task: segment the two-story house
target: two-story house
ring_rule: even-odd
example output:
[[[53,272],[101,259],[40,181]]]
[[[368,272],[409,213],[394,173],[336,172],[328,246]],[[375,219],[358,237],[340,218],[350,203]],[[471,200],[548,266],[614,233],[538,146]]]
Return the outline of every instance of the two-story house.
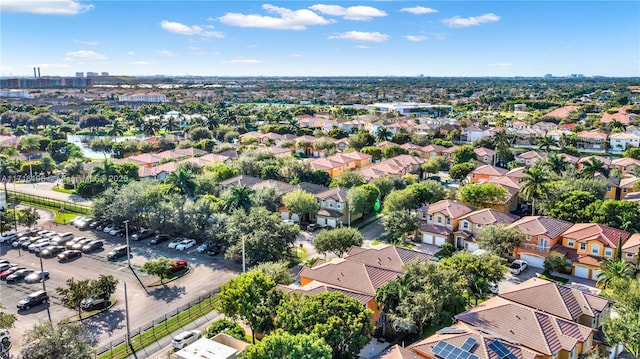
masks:
[[[600,271],[601,262],[607,259],[615,258],[618,242],[622,240],[622,245],[630,237],[630,233],[615,228],[593,223],[579,223],[573,225],[562,233],[562,244],[553,248],[553,252],[564,255],[571,263],[572,269],[572,274],[578,277],[596,280]]]
[[[529,266],[537,268],[544,268],[544,260],[550,253],[551,248],[561,242],[563,232],[570,228],[573,224],[563,220],[545,216],[525,216],[506,227],[513,229],[522,235],[521,243],[515,250],[514,256],[527,262]]]
[[[618,158],[611,161],[610,169],[615,169],[620,171],[625,175],[629,174],[633,175],[640,174],[639,169],[640,171],[640,160],[632,158],[627,157],[623,158]]]
[[[610,136],[610,147],[612,152],[620,153],[624,152],[627,148],[632,147],[640,147],[640,136],[632,133],[617,133]]]
[[[442,246],[445,243],[451,243],[452,239],[453,233],[458,230],[459,218],[473,211],[475,209],[460,202],[448,200],[442,200],[422,207],[417,210],[418,216],[422,223],[419,232],[421,242],[438,246]]]
[[[496,160],[496,156],[497,152],[494,150],[482,147],[479,147],[474,149],[474,153],[475,153],[479,162],[486,165],[494,165]]]
[[[539,161],[544,160],[547,156],[536,151],[528,151],[521,154],[520,154],[516,157],[516,161],[526,167],[530,167],[534,165]]]
[[[335,228],[339,225],[346,225],[351,221],[355,220],[361,217],[363,213],[349,213],[347,195],[348,189],[343,187],[336,187],[316,194],[315,196],[319,204],[320,208],[316,216],[316,223],[320,225]]]
[[[608,137],[607,134],[596,130],[597,131],[583,131],[577,134],[577,138],[576,149],[584,151],[598,151],[603,152],[606,150],[605,143]]]
[[[622,253],[622,258],[626,261],[632,264],[634,268],[638,268],[640,264],[639,260],[640,250],[640,233],[635,233],[630,236],[628,240],[623,244],[622,249],[623,255]]]
[[[479,249],[479,246],[476,239],[482,232],[485,227],[492,225],[508,225],[519,219],[520,217],[512,214],[501,212],[494,209],[489,208],[485,209],[480,209],[467,214],[459,218],[459,223],[458,228],[454,233],[454,244],[457,249],[466,249],[470,251],[475,251]]]
[[[470,182],[477,183],[484,182],[491,179],[503,176],[509,171],[503,168],[498,167],[491,165],[483,165],[470,172],[468,176]]]

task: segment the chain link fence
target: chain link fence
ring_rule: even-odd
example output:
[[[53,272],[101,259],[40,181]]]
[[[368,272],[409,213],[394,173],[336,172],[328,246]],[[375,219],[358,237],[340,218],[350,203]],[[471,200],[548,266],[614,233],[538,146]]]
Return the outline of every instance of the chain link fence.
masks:
[[[36,206],[41,206],[59,209],[63,209],[64,211],[81,214],[88,214],[92,213],[92,209],[90,206],[78,204],[73,202],[64,201],[46,197],[8,190],[9,200],[10,203],[14,203],[30,204]]]

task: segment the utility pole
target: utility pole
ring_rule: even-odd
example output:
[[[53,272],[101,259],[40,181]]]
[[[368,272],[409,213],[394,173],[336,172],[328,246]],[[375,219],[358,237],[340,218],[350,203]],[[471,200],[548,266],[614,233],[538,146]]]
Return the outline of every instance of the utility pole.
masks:
[[[131,346],[130,328],[129,309],[128,303],[127,290],[126,282],[123,282],[124,286],[125,303],[126,323],[127,337],[126,335],[128,345]]]
[[[242,239],[242,261],[243,273],[247,272],[246,271],[246,265],[245,248],[245,236],[243,236]]]

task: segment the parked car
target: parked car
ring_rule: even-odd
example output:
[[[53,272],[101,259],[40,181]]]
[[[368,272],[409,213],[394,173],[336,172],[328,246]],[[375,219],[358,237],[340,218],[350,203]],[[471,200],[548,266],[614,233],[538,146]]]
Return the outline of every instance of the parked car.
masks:
[[[81,302],[81,308],[86,311],[104,308],[108,303],[105,299],[101,298],[87,298]]]
[[[171,240],[168,245],[168,248],[175,249],[178,244],[184,239],[182,238],[176,238],[172,240]]]
[[[319,225],[316,223],[312,223],[307,226],[307,231],[312,232],[318,229],[319,229]]]
[[[209,242],[204,242],[196,248],[196,250],[198,253],[202,253],[206,252],[206,251],[211,245],[211,243]]]
[[[82,220],[87,219],[83,216],[78,216],[74,217],[74,218],[70,220],[69,224],[74,225],[75,225],[76,222]]]
[[[109,234],[113,236],[114,236],[120,231],[124,232],[125,227],[122,225],[118,227],[115,227],[107,233]]]
[[[82,247],[82,252],[87,253],[103,248],[104,244],[104,242],[100,240],[93,240]]]
[[[108,233],[113,230],[117,228],[116,227],[114,223],[112,223],[105,226],[102,231],[105,233]]]
[[[113,236],[124,237],[126,233],[124,232],[126,232],[125,228],[119,228],[108,233]]]
[[[173,260],[173,262],[172,266],[169,271],[172,274],[180,271],[188,267],[188,262],[185,260],[180,259],[176,260]]]
[[[82,252],[79,250],[67,250],[57,255],[57,257],[60,262],[71,260],[82,256]]]
[[[17,232],[9,232],[0,237],[0,243],[10,243],[16,239],[17,239],[18,235]]]
[[[3,259],[1,260],[0,261],[0,265],[5,264],[9,264],[10,262],[9,260]]]
[[[124,245],[120,245],[122,246],[117,246],[112,249],[107,255],[108,260],[114,260],[124,256],[125,257],[126,257],[128,250],[128,246]]]
[[[78,229],[83,230],[88,229],[93,220],[90,218],[86,218],[88,219],[85,219],[78,221],[74,224]]]
[[[81,241],[86,239],[86,237],[74,237],[74,238],[66,243],[65,244],[65,248],[69,250],[74,248],[73,247],[73,246]]]
[[[54,246],[49,246],[42,249],[39,254],[41,257],[46,258],[57,256],[60,252],[61,254],[65,249],[65,247],[57,245],[52,245]]]
[[[20,280],[33,273],[34,273],[34,269],[28,269],[24,269],[18,270],[13,273],[9,275],[5,279],[7,283],[14,283]]]
[[[107,221],[103,220],[95,220],[89,224],[89,228],[91,229],[102,230],[103,227],[107,224]],[[102,227],[102,228],[98,228],[101,227]]]
[[[50,275],[48,271],[45,270],[44,272],[40,271],[35,272],[30,274],[24,278],[24,282],[28,284],[37,283],[42,282],[44,277],[44,280],[48,280]]]
[[[152,240],[151,238],[150,244],[154,245],[167,241],[171,239],[168,235],[160,234],[158,235],[156,235]]]
[[[14,266],[7,269],[1,273],[0,274],[0,280],[6,280],[7,277],[15,272],[19,270],[26,269],[26,267],[17,265],[19,266]]]
[[[496,295],[499,294],[499,288],[497,283],[493,282],[489,283],[489,292]]]
[[[135,233],[131,236],[131,240],[136,241],[138,241],[144,239],[149,238],[153,236],[153,231],[149,229],[143,229],[136,233]]]
[[[82,250],[83,247],[88,244],[94,241],[93,239],[89,239],[85,238],[86,239],[83,239],[74,244],[71,249],[78,250]]]
[[[46,303],[50,300],[47,292],[41,290],[30,294],[25,297],[25,299],[21,300],[17,304],[17,310],[27,310],[37,305]]]
[[[0,329],[0,340],[6,347],[6,345],[10,340],[10,333],[8,329]]]
[[[185,331],[179,334],[172,339],[172,346],[177,349],[181,349],[201,338],[202,334],[200,330],[188,330],[190,331]]]
[[[188,249],[192,247],[196,244],[196,240],[194,239],[184,239],[178,243],[175,248],[180,251],[182,251]]]
[[[32,251],[36,256],[39,256],[42,250],[49,247],[57,245],[53,242],[44,242],[35,246]]]
[[[509,272],[514,275],[518,275],[524,271],[528,266],[527,262],[523,260],[514,260],[509,267]]]
[[[213,244],[215,245],[212,245],[208,248],[207,253],[210,256],[214,256],[218,255],[222,253],[222,246],[218,244]]]
[[[4,264],[0,264],[0,274],[8,269],[19,265],[11,263],[2,263]]]
[[[44,238],[40,240],[30,245],[29,245],[27,249],[31,252],[39,252],[39,250],[47,246],[54,244],[51,240],[47,238]]]

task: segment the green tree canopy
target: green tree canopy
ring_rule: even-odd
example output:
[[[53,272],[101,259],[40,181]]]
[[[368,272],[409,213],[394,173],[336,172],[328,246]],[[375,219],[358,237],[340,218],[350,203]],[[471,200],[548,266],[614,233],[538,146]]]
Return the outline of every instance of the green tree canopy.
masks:
[[[491,205],[501,204],[505,203],[508,192],[505,187],[490,182],[482,184],[470,183],[462,187],[460,191],[460,197],[463,202],[472,206],[483,208],[491,207]]]
[[[467,251],[462,251],[440,261],[438,265],[458,272],[465,281],[467,289],[468,296],[476,298],[476,305],[478,299],[485,297],[489,290],[490,283],[497,283],[504,279],[507,269],[505,265],[506,260],[493,254],[487,254],[477,255]]]
[[[550,208],[546,212],[546,214],[552,217],[568,221],[574,223],[587,223],[591,221],[593,216],[591,204],[596,203],[598,200],[596,196],[588,192],[582,191],[573,191],[561,194],[559,200]]]
[[[351,246],[361,246],[363,242],[363,238],[359,230],[355,228],[345,227],[327,230],[321,230],[315,238],[314,241],[314,246],[317,252],[321,253],[325,253],[329,252],[334,254],[339,257],[348,251]]]
[[[158,276],[162,280],[168,275],[171,268],[173,264],[172,260],[165,257],[160,257],[156,259],[146,261],[140,269],[141,271],[150,275],[154,275]]]
[[[476,167],[475,163],[471,162],[460,163],[455,165],[449,170],[449,174],[452,179],[460,181],[464,180]]]
[[[306,215],[313,216],[317,213],[319,209],[319,205],[314,195],[306,191],[301,189],[297,189],[288,193],[283,196],[282,200],[285,205],[289,211],[293,213],[298,214],[301,222]]]
[[[23,339],[25,343],[20,352],[24,358],[37,359],[89,359],[94,357],[92,347],[85,342],[84,335],[84,327],[79,323],[66,322],[62,321],[55,326],[44,321],[37,324],[32,328],[23,334]]]
[[[498,256],[505,258],[513,255],[514,248],[519,245],[521,240],[521,234],[515,230],[501,225],[492,225],[484,228],[482,232],[477,239],[480,246],[488,249]]]
[[[453,156],[454,164],[468,163],[469,162],[477,159],[474,149],[472,145],[463,145],[458,148],[454,151]]]
[[[265,262],[251,268],[252,271],[259,271],[273,279],[277,284],[288,285],[294,282],[294,279],[288,268],[287,263],[283,262]]]
[[[293,335],[281,330],[279,330],[267,336],[255,345],[247,347],[242,355],[242,359],[332,359],[332,349],[323,339],[314,334],[301,334]]]
[[[395,239],[407,233],[413,232],[417,230],[419,226],[419,220],[416,214],[406,210],[396,210],[394,211],[386,211],[383,220],[383,225],[386,231]]]

